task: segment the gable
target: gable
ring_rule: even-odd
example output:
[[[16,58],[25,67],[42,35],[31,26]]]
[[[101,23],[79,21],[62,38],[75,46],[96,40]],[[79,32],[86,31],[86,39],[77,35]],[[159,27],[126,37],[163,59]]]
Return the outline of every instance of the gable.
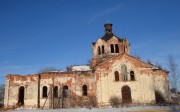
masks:
[[[122,60],[127,61],[127,62],[132,64],[137,67],[144,68],[152,68],[153,66],[153,65],[146,63],[134,58],[135,57],[130,56],[126,54],[120,54],[122,55],[115,56],[111,58],[110,59],[103,62],[99,64],[94,68],[98,68],[96,67],[100,68],[99,67],[101,68],[108,65],[112,65],[117,61],[121,61]]]

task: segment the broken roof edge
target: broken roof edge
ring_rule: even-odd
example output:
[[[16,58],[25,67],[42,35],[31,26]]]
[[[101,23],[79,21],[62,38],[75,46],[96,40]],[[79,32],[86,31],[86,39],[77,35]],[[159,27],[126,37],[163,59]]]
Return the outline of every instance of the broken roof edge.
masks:
[[[14,74],[7,74],[6,77],[16,76],[19,77],[23,77],[32,76],[36,76],[38,74],[30,74],[26,75]]]
[[[73,65],[66,67],[71,71],[91,71],[92,70],[90,65],[88,64],[82,65],[84,64],[80,65]]]
[[[119,42],[123,42],[123,41],[128,39],[126,37],[122,38],[119,37],[115,35],[114,34],[111,38],[107,39],[103,39],[103,37],[99,37],[96,42],[92,42],[93,47],[97,42],[99,39],[103,41],[108,42],[112,37],[116,37],[117,38]]]
[[[123,37],[122,39],[119,37],[115,35],[113,34],[115,33],[110,33],[112,34],[105,34],[103,37],[99,38],[107,42],[113,37],[115,37],[119,40],[118,41],[122,42],[123,41]]]
[[[156,66],[153,64],[148,63],[144,61],[140,60],[133,56],[126,54],[124,54],[131,57],[136,60],[141,62],[147,65],[150,65],[153,70],[155,66],[156,68],[156,70],[161,70],[168,73],[170,72],[165,69],[160,68]]]

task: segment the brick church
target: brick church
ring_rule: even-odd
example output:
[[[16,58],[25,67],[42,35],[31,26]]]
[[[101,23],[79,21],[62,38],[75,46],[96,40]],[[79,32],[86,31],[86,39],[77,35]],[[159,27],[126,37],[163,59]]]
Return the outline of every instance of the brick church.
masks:
[[[89,65],[69,66],[67,71],[54,71],[44,72],[36,74],[32,74],[24,76],[17,74],[8,74],[6,77],[4,104],[6,108],[23,106],[28,108],[58,108],[79,106],[88,105],[106,106],[110,105],[110,100],[112,97],[116,97],[123,103],[134,104],[138,103],[143,104],[152,104],[157,103],[163,101],[169,101],[170,97],[168,75],[168,71],[159,68],[151,64],[142,61],[138,58],[130,55],[130,44],[126,38],[120,38],[115,35],[112,31],[112,23],[108,23],[104,25],[105,33],[103,37],[92,43],[92,62],[90,66]]]

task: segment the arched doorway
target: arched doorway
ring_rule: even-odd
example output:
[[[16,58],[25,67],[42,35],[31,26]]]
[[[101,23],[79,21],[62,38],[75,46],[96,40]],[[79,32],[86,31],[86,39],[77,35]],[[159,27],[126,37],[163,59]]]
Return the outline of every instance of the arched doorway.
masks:
[[[22,85],[19,89],[19,91],[18,104],[19,106],[24,105],[24,87]]]
[[[121,90],[122,94],[122,103],[132,103],[131,92],[130,87],[128,86],[123,86]]]

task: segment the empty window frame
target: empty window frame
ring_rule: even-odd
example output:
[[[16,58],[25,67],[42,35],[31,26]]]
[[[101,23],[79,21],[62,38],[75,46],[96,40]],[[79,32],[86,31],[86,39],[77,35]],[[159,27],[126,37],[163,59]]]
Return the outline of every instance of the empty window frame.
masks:
[[[58,97],[58,86],[55,86],[53,90],[54,97]]]
[[[116,70],[114,74],[115,76],[115,81],[119,81],[119,72],[117,71]]]
[[[98,55],[102,54],[101,53],[101,50],[99,45],[98,47]]]
[[[126,53],[126,46],[124,44],[124,53]]]
[[[114,53],[114,45],[112,44],[110,45],[111,53]]]
[[[115,52],[118,53],[119,53],[119,48],[118,44],[115,44]]]
[[[102,54],[104,54],[104,44],[102,47]]]
[[[134,71],[130,71],[130,77],[131,81],[135,81],[135,76]]]
[[[63,97],[67,98],[69,95],[68,85],[67,87],[66,84],[63,88]]]
[[[87,85],[83,85],[82,88],[83,94],[82,92],[83,96],[87,96]]]
[[[42,92],[43,92],[42,96],[43,98],[47,97],[47,86],[43,86]]]

